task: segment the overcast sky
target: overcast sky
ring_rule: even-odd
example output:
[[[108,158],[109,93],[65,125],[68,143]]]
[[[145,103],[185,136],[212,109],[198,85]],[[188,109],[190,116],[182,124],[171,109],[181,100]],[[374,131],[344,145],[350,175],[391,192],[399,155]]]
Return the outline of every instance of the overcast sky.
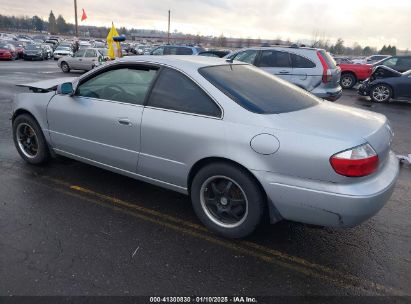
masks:
[[[112,20],[117,27],[121,26],[162,30],[167,30],[167,9],[172,10],[172,29],[187,33],[207,35],[219,35],[223,32],[225,36],[240,37],[268,38],[273,39],[278,38],[296,40],[311,39],[316,31],[333,42],[341,36],[348,46],[356,42],[363,46],[367,45],[380,47],[384,44],[393,44],[402,49],[411,48],[411,0],[347,0],[341,1],[331,0],[147,0],[78,0],[79,15],[83,7],[88,15],[88,20],[79,24],[110,26]],[[47,20],[51,8],[56,16],[61,13],[68,22],[74,22],[73,0],[33,0],[29,1],[15,0],[13,1],[3,1],[0,5],[0,14],[31,15],[36,14]]]

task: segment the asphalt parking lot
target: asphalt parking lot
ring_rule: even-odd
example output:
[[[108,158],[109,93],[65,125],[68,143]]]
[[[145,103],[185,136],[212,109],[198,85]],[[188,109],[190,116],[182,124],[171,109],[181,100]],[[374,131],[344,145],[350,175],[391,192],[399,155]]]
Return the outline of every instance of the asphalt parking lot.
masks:
[[[319,228],[286,221],[262,228],[246,240],[234,241],[220,238],[208,232],[196,218],[187,197],[71,160],[60,158],[43,167],[28,166],[19,156],[12,142],[10,117],[13,94],[27,91],[14,85],[38,80],[77,75],[81,73],[63,74],[54,61],[36,62],[11,62],[0,62],[0,295],[229,295],[259,296],[282,295],[411,295],[411,166],[403,165],[395,191],[390,201],[377,215],[364,224],[352,229]],[[354,90],[345,91],[339,103],[385,114],[390,120],[396,135],[393,144],[394,151],[399,154],[411,154],[411,103],[395,102],[388,104],[373,104],[365,98],[358,97]]]

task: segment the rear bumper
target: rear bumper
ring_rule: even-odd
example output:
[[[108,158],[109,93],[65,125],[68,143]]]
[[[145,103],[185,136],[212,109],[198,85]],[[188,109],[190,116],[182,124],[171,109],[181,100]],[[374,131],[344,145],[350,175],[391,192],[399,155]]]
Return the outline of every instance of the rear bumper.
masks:
[[[339,99],[342,95],[342,90],[341,86],[339,86],[333,89],[328,89],[324,88],[318,89],[314,89],[311,93],[320,98],[325,99],[331,101],[335,101]]]
[[[377,213],[386,203],[392,195],[399,172],[399,161],[391,151],[383,168],[377,173],[366,180],[361,180],[357,183],[353,184],[336,184],[282,176],[267,172],[255,171],[253,172],[262,184],[272,205],[284,219],[311,224],[332,227],[353,227],[365,221]]]

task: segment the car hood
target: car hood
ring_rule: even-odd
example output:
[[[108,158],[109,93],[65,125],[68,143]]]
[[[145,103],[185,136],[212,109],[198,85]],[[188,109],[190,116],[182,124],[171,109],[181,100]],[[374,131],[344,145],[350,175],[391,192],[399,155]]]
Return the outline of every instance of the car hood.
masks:
[[[72,82],[78,78],[76,77],[62,77],[64,78],[60,78],[47,80],[31,83],[22,84],[18,84],[15,86],[22,87],[26,87],[33,91],[39,91],[37,90],[46,91],[50,91],[55,90],[58,85],[67,82]]]
[[[378,67],[374,67],[372,74],[370,78],[373,80],[382,78],[399,77],[403,76],[403,74],[389,67],[385,66],[376,66]]]
[[[351,107],[335,104],[328,102],[322,102],[316,106],[308,108],[303,110],[287,113],[277,115],[276,124],[285,130],[292,132],[303,133],[312,136],[318,136],[330,138],[347,143],[347,149],[366,142],[370,143],[379,155],[381,159],[384,159],[390,149],[393,133],[388,120],[384,115]]]

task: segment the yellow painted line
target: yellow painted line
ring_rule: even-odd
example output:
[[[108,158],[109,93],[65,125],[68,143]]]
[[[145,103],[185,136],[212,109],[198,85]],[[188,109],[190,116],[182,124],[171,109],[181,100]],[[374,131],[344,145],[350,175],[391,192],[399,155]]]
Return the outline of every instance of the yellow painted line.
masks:
[[[236,251],[245,250],[247,251],[249,255],[255,256],[256,252],[255,250],[250,251],[247,247],[261,251],[260,258],[267,261],[267,257],[281,259],[289,263],[298,264],[298,265],[304,267],[304,272],[300,266],[298,271],[307,275],[314,276],[314,272],[321,277],[334,283],[341,281],[349,282],[354,286],[359,285],[382,292],[397,295],[403,293],[392,288],[363,279],[362,279],[353,275],[344,273],[322,265],[312,263],[304,259],[286,254],[274,249],[269,248],[249,241],[225,241],[224,244],[231,244]],[[71,189],[79,192],[94,196],[119,206],[126,207],[135,210],[150,214],[177,224],[185,226],[189,228],[193,228],[201,232],[209,232],[204,226],[199,225],[156,211],[127,202],[120,199],[109,196],[78,186],[72,185]],[[183,229],[187,233],[188,233],[185,229],[178,226],[180,230]],[[207,240],[210,241],[210,236],[207,236]],[[280,264],[285,267],[283,262]],[[325,275],[320,275],[319,273],[323,273]],[[253,251],[253,255],[249,253]],[[286,267],[289,268],[290,264]],[[309,269],[312,271],[307,271]]]
[[[37,177],[71,189],[72,191],[65,190],[31,180],[30,181],[40,185],[49,187],[53,190],[84,200],[128,214],[134,217],[166,227],[177,231],[235,251],[244,254],[254,257],[271,264],[275,264],[313,278],[317,278],[332,283],[337,286],[348,289],[359,289],[369,294],[379,294],[394,295],[398,296],[407,294],[401,291],[357,277],[353,275],[344,273],[325,266],[313,263],[301,258],[289,255],[280,251],[251,242],[247,241],[234,241],[221,239],[210,234],[207,229],[203,226],[193,223],[147,208],[109,196],[75,185],[71,185],[64,181],[47,176],[35,174]]]

